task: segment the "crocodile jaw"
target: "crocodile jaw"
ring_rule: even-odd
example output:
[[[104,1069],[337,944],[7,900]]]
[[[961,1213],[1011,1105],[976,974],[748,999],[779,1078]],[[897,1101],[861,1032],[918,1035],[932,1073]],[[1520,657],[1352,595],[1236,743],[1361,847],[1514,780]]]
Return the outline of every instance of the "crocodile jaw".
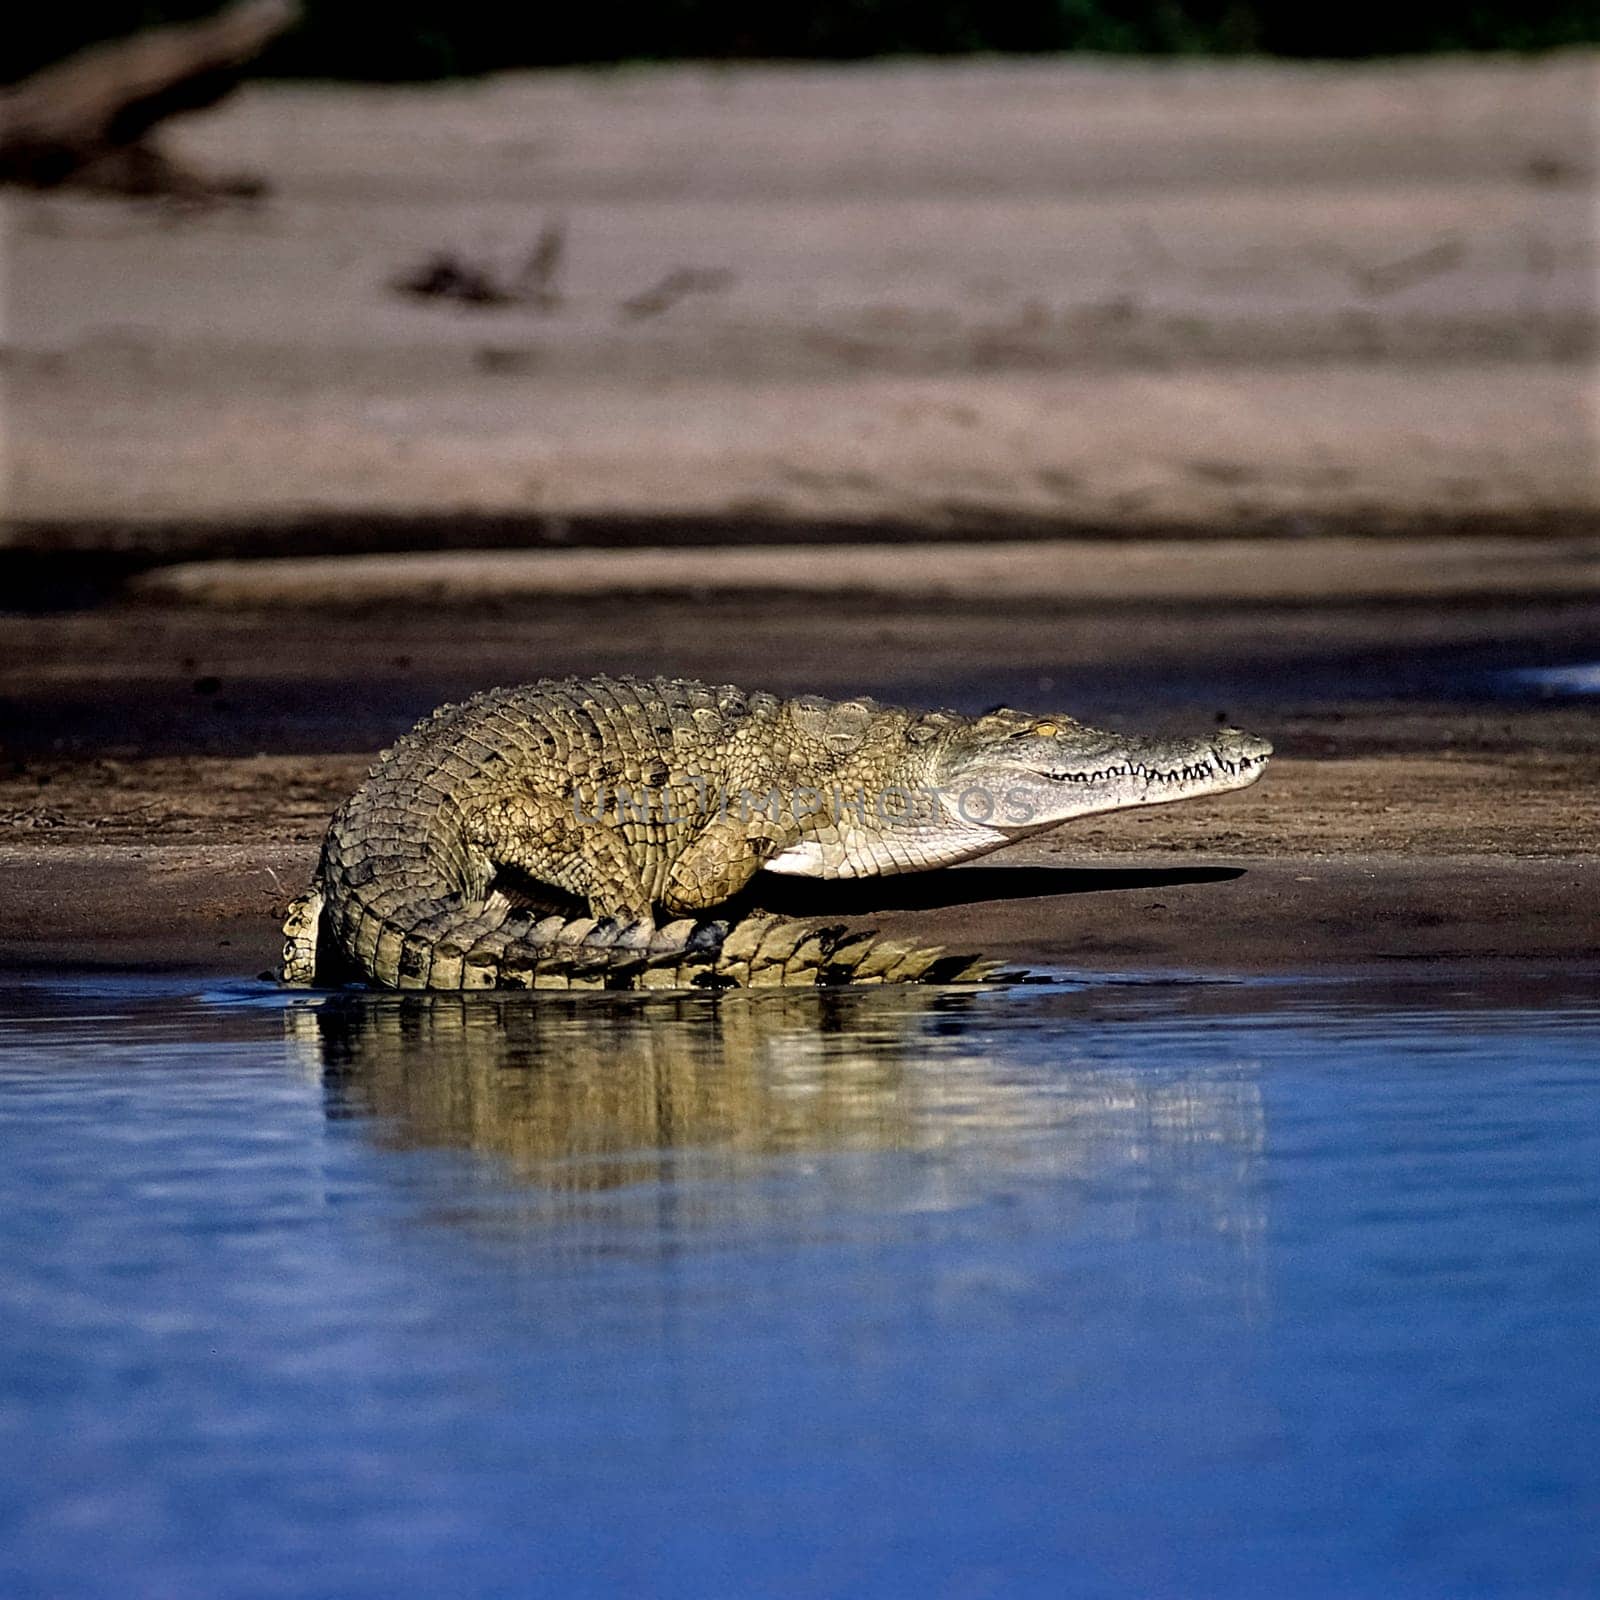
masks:
[[[1246,787],[1260,779],[1273,748],[1268,741],[1238,730],[1220,729],[1210,737],[1188,740],[1126,737],[1078,727],[1043,739],[1024,739],[1019,747],[987,751],[952,776],[952,788],[963,782],[993,795],[996,803],[991,825],[1010,838],[1019,838],[1082,817],[1208,796]]]
[[[925,870],[978,858],[1017,840],[1080,817],[1195,798],[1245,787],[1258,780],[1272,749],[1266,740],[1228,728],[1200,740],[1134,739],[1059,721],[1044,724],[1053,732],[1039,737],[1028,727],[998,733],[982,727],[957,733],[943,758],[928,772],[897,771],[891,791],[923,798],[903,820],[869,816],[854,823],[845,814],[812,824],[791,847],[764,865],[768,873],[814,878],[856,878]]]

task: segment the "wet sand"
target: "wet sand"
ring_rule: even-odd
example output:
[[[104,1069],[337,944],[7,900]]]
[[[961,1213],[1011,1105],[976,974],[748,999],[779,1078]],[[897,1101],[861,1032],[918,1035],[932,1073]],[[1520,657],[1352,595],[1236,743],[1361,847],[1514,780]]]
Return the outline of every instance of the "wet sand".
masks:
[[[510,601],[494,606],[368,607],[333,620],[323,611],[117,603],[87,612],[0,618],[6,668],[0,676],[0,961],[135,963],[256,972],[272,961],[281,909],[308,877],[327,817],[383,743],[441,700],[547,672],[674,670],[782,690],[873,691],[914,704],[954,703],[974,711],[1001,698],[1135,729],[1203,728],[1221,716],[1273,737],[1280,752],[1261,784],[1233,796],[1076,823],[967,868],[862,886],[771,885],[767,903],[798,914],[847,915],[1031,962],[1099,969],[1304,970],[1419,959],[1592,961],[1600,880],[1600,720],[1584,702],[1541,699],[1507,673],[1595,654],[1600,602],[1590,598],[1339,606],[1038,604],[1030,609],[767,595]]]
[[[1203,867],[1173,866],[1170,855],[1087,853],[1065,848],[1050,858],[1073,866],[958,866],[936,885],[908,880],[872,895],[769,893],[771,908],[905,934],[991,955],[1030,972],[1061,969],[1088,973],[1371,974],[1407,961],[1426,962],[1491,978],[1500,969],[1589,970],[1595,966],[1594,906],[1600,891],[1600,867],[1592,857],[1516,863],[1497,856],[1438,858],[1371,856],[1259,857],[1235,851],[1205,851]],[[257,847],[90,847],[47,854],[0,845],[0,889],[8,906],[0,932],[0,969],[25,970],[107,967],[249,977],[267,973],[278,957],[278,923],[290,884],[298,892],[315,850],[268,845]]]

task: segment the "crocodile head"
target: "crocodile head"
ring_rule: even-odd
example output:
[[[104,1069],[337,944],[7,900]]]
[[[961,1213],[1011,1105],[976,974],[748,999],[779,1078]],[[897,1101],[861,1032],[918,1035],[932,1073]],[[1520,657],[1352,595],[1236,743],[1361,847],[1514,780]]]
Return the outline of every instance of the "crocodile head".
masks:
[[[1220,728],[1200,738],[1135,737],[1089,727],[1065,715],[1034,716],[1002,708],[946,733],[937,761],[938,782],[966,818],[1014,839],[1078,817],[1193,798],[1245,787],[1259,779],[1273,746],[1266,740],[1233,728]]]

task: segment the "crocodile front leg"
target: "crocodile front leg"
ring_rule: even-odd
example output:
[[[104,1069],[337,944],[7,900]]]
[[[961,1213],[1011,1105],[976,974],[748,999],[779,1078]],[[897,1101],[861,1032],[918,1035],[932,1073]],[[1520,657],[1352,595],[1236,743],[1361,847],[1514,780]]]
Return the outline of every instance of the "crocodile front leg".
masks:
[[[314,885],[289,904],[283,926],[282,958],[278,971],[279,981],[287,986],[306,987],[317,981],[317,961],[320,921],[326,897],[319,885]]]
[[[757,835],[752,838],[752,822],[729,815],[715,819],[679,855],[670,870],[661,903],[668,912],[687,915],[716,907],[742,891],[765,861],[780,850],[782,844],[759,827],[760,819],[756,819]]]

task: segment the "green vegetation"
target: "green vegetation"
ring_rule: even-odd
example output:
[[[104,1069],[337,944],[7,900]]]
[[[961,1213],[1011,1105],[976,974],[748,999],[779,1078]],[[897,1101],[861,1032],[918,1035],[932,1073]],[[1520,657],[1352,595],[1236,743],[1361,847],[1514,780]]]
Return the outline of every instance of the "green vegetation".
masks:
[[[435,78],[523,66],[677,58],[855,58],[899,54],[1080,51],[1129,54],[1263,54],[1294,57],[1365,57],[1433,51],[1546,49],[1600,40],[1600,10],[1589,0],[1433,0],[1385,9],[1308,5],[1302,0],[953,0],[826,0],[768,11],[741,0],[660,0],[652,6],[507,4],[500,0],[304,0],[307,20],[263,61],[264,70],[286,75],[386,80]],[[31,37],[8,39],[4,77],[14,78],[99,38],[128,34],[149,23],[198,15],[216,8],[212,0],[84,0],[76,5],[31,13]]]

